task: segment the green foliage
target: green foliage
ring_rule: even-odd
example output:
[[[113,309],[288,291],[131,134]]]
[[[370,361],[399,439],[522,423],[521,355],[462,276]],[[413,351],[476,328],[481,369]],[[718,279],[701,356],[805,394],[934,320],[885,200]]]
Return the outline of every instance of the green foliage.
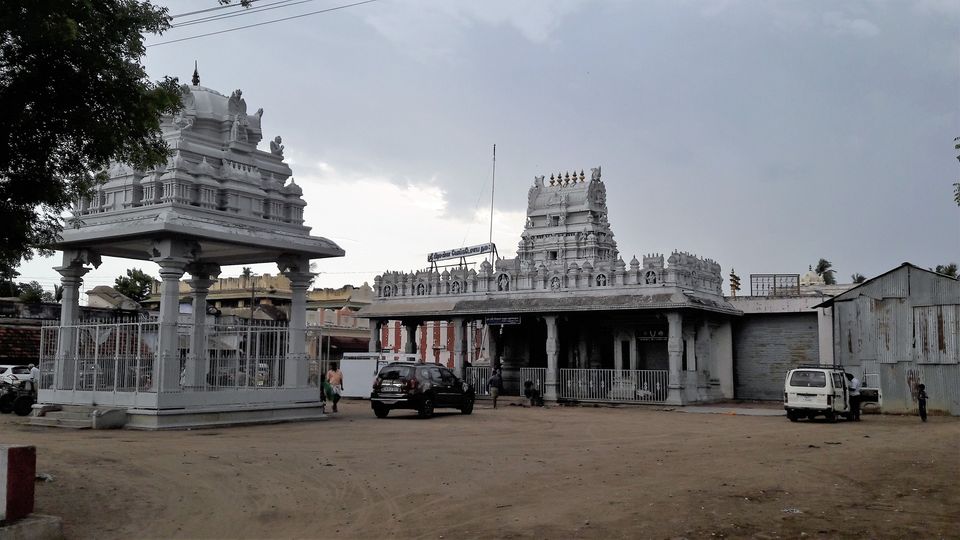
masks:
[[[851,275],[851,282],[855,284],[859,284],[865,282],[867,278],[863,275],[859,273],[855,273]]]
[[[115,279],[115,289],[122,294],[139,303],[146,299],[149,295],[154,279],[140,269],[128,269],[125,276],[120,276]]]
[[[10,279],[0,279],[0,297],[8,298],[13,297],[19,297],[22,291],[17,283]]]
[[[836,284],[835,271],[831,269],[832,267],[832,263],[825,259],[821,258],[815,267],[815,272],[824,279],[824,283],[830,285]]]
[[[957,205],[960,206],[960,183],[954,183],[954,199]]]
[[[104,177],[103,171],[111,161],[126,163],[144,170],[167,161],[168,149],[160,133],[160,116],[174,112],[182,105],[176,79],[167,78],[158,83],[150,82],[141,62],[146,34],[160,34],[170,26],[166,9],[141,0],[4,0],[0,15],[0,101],[4,109],[4,120],[0,124],[0,212],[5,225],[0,231],[0,278],[31,257],[35,248],[46,254],[62,229],[61,213],[81,196],[90,192]]]
[[[46,301],[52,301],[53,298],[50,292],[44,292],[42,285],[36,281],[32,281],[28,283],[20,283],[19,287],[21,291],[19,297],[22,302],[27,303],[40,303]]]
[[[949,263],[945,265],[938,265],[932,270],[937,273],[942,274],[954,278],[958,278],[958,267],[957,263]]]

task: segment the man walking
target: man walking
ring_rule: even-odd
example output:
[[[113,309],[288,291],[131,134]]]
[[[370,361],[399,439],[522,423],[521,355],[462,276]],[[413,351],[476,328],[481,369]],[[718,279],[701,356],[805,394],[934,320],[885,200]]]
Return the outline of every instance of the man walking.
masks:
[[[487,382],[487,389],[492,399],[494,409],[497,409],[497,402],[499,394],[502,392],[503,386],[502,374],[500,369],[495,368],[492,375]]]
[[[331,363],[330,368],[326,374],[326,379],[324,383],[324,389],[327,397],[333,404],[332,412],[338,413],[338,402],[340,399],[343,388],[343,376],[341,371],[336,363]]]

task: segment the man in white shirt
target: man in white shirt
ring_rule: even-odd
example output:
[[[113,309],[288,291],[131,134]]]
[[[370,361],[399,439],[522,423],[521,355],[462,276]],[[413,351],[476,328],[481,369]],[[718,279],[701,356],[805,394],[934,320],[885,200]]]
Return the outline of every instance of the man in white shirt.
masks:
[[[35,364],[29,364],[31,380],[38,384],[40,379],[40,371]]]
[[[845,373],[848,380],[849,397],[849,401],[851,409],[851,419],[855,421],[860,421],[860,394],[861,382],[857,377],[850,373]]]

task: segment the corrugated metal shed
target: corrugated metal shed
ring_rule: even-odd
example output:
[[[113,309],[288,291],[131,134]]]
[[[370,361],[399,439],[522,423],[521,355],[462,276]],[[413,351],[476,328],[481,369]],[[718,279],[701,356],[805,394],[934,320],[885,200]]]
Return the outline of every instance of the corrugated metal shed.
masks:
[[[878,372],[883,396],[883,410],[887,412],[916,412],[916,384],[925,383],[930,397],[928,409],[960,414],[960,300],[960,281],[905,263],[900,266],[843,293],[819,305],[833,308],[833,341],[835,362],[851,368]]]

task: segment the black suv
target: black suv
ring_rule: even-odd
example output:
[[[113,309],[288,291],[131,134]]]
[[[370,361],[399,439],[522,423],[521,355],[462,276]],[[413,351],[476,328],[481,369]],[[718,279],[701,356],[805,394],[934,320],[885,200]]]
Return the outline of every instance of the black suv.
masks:
[[[394,362],[383,367],[374,381],[371,402],[374,413],[379,418],[386,417],[391,409],[407,409],[416,410],[421,418],[432,417],[435,408],[457,408],[464,414],[471,414],[475,399],[475,392],[472,386],[458,378],[450,369],[439,365],[414,363]]]

